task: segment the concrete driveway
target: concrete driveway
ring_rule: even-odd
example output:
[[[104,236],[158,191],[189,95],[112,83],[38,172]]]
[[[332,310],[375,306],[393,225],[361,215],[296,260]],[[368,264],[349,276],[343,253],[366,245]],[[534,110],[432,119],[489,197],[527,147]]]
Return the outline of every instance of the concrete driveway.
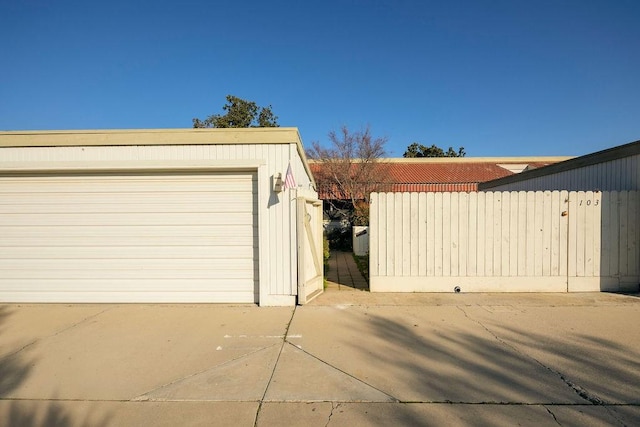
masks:
[[[367,292],[330,290],[309,305],[295,308],[260,308],[249,305],[0,305],[0,425],[42,426],[201,425],[259,426],[282,425],[321,426],[330,425],[640,425],[640,297],[608,294],[373,294]]]

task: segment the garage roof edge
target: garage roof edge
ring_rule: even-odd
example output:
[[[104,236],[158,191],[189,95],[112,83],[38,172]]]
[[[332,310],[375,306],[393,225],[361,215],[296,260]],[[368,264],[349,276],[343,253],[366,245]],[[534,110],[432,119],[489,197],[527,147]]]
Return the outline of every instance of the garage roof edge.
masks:
[[[35,147],[58,146],[100,146],[129,145],[187,145],[220,144],[283,144],[300,141],[298,129],[294,127],[279,128],[187,129],[144,129],[102,130],[53,130],[31,131],[10,131],[0,132],[0,147]]]
[[[191,128],[181,129],[121,129],[99,130],[49,130],[27,131],[6,131],[0,132],[0,148],[9,147],[59,147],[82,146],[128,146],[181,145],[272,144],[296,144],[298,152],[303,161],[305,170],[311,181],[315,181],[308,165],[298,127],[271,127],[269,128],[219,128],[195,129]]]

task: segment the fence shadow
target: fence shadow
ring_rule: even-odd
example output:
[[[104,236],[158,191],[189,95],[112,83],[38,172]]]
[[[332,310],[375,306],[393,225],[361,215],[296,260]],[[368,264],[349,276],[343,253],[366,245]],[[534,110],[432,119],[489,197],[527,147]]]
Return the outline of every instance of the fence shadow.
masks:
[[[508,425],[514,422],[512,409],[514,405],[525,411],[539,409],[538,415],[549,415],[542,408],[550,413],[560,405],[565,411],[579,411],[578,405],[586,405],[603,409],[589,412],[589,422],[605,425],[611,422],[617,407],[601,408],[607,404],[636,406],[640,402],[640,353],[635,349],[611,340],[577,333],[563,337],[538,334],[514,325],[492,324],[485,330],[478,322],[475,333],[469,333],[463,328],[448,325],[446,321],[424,325],[424,319],[413,319],[409,316],[379,316],[368,312],[366,322],[353,322],[348,324],[363,325],[349,336],[368,334],[371,338],[366,346],[359,345],[363,340],[345,339],[343,344],[351,348],[362,362],[368,364],[369,383],[405,403],[420,402],[446,405],[455,403],[470,404],[453,415],[465,418],[460,412],[468,410],[474,412],[473,425]],[[407,404],[400,415],[400,423],[407,425],[428,425],[451,420],[426,420],[424,411]],[[491,411],[481,412],[482,405],[495,405]]]

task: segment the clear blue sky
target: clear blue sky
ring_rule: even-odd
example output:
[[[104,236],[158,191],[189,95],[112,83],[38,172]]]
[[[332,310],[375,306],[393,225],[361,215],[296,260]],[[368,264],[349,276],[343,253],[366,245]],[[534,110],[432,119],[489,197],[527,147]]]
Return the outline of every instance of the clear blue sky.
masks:
[[[134,1],[0,0],[0,130],[151,128],[191,128],[191,119],[221,112],[228,93],[265,105],[271,104],[281,126],[298,126],[305,144],[327,141],[327,132],[345,125],[356,130],[369,124],[374,135],[387,137],[390,156],[401,156],[410,142],[467,148],[468,156],[581,155],[640,139],[640,0],[498,0],[278,1]]]

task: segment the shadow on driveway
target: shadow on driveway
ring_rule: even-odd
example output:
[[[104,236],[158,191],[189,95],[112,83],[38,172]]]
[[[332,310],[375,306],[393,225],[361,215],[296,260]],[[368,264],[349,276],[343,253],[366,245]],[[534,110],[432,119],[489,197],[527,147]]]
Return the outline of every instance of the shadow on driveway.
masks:
[[[496,322],[478,321],[465,312],[464,316],[481,329],[471,333],[465,328],[453,327],[446,318],[439,319],[405,316],[380,316],[373,313],[366,314],[368,321],[355,334],[364,336],[369,335],[373,345],[354,345],[355,341],[349,338],[341,344],[352,347],[361,362],[371,364],[367,372],[375,372],[364,380],[406,403],[468,404],[462,412],[471,411],[457,414],[461,421],[477,425],[488,424],[508,424],[515,421],[507,406],[518,405],[522,407],[540,405],[554,418],[550,419],[564,425],[576,417],[583,417],[586,421],[605,425],[617,421],[624,425],[626,419],[637,417],[640,400],[640,353],[634,348],[606,338],[558,330],[557,336],[533,332],[530,328]],[[399,421],[417,425],[425,422],[424,412],[410,409],[410,404]],[[489,416],[483,411],[475,411],[483,405],[503,405],[495,407]],[[633,409],[632,414],[625,417],[625,409]]]
[[[640,418],[640,340],[636,327],[640,312],[636,304],[610,302],[602,306],[577,297],[567,302],[576,306],[553,307],[534,300],[528,305],[476,305],[471,300],[459,305],[370,305],[363,301],[360,305],[310,305],[298,309],[290,330],[290,342],[327,365],[391,397],[401,404],[371,402],[380,409],[377,414],[369,412],[367,422],[380,425],[380,418],[406,425],[512,425],[516,422],[527,425],[551,424],[574,425],[635,425]],[[393,408],[393,413],[384,414],[384,407]],[[588,302],[588,307],[576,305]]]
[[[31,402],[12,398],[11,393],[18,388],[29,375],[31,368],[38,361],[25,359],[22,351],[36,342],[29,343],[21,348],[12,348],[4,341],[8,320],[16,309],[9,306],[0,306],[0,425],[9,426],[32,427],[52,427],[93,426],[100,427],[108,425],[108,417],[96,420],[92,418],[90,423],[86,420],[79,420],[59,403],[53,402]]]

